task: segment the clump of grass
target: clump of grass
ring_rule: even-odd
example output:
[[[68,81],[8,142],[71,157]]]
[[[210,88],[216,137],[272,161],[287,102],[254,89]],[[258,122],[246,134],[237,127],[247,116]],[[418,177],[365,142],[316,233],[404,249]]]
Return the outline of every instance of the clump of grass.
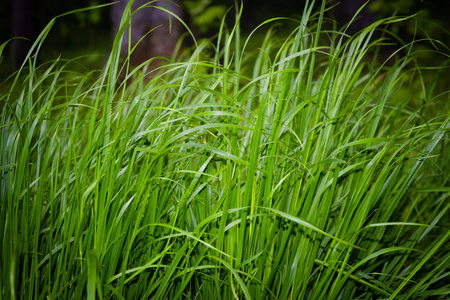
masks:
[[[449,179],[448,134],[450,127],[448,92],[433,89],[443,77],[429,81],[417,59],[413,41],[400,48],[406,54],[389,66],[376,63],[376,51],[386,40],[373,38],[376,31],[409,18],[389,18],[378,21],[353,36],[346,36],[345,31],[323,31],[325,4],[317,14],[307,4],[296,29],[287,39],[278,40],[271,23],[294,20],[271,19],[254,30],[268,33],[256,52],[247,50],[253,35],[242,41],[239,26],[242,9],[236,9],[236,26],[229,30],[223,25],[215,42],[200,42],[189,57],[160,67],[147,76],[145,66],[125,71],[128,77],[120,83],[119,44],[129,18],[129,6],[104,72],[73,72],[77,60],[57,60],[38,66],[34,55],[13,77],[9,92],[1,95],[2,107],[0,134],[1,195],[0,220],[2,250],[0,290],[3,299],[31,298],[206,299],[408,299],[445,298],[449,296]],[[52,24],[48,25],[35,44],[37,52]],[[420,85],[418,94],[408,92],[412,85]],[[445,59],[449,53],[435,51]],[[449,66],[447,61],[437,73]]]

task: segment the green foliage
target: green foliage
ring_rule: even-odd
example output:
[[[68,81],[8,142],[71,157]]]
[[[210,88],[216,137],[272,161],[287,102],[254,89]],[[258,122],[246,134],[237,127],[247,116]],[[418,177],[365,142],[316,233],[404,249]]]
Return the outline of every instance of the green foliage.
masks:
[[[377,64],[377,53],[385,40],[372,40],[375,30],[406,20],[392,17],[378,21],[356,35],[346,38],[342,32],[322,31],[325,3],[317,14],[307,5],[300,20],[269,19],[241,43],[239,24],[229,30],[222,25],[216,41],[199,43],[192,52],[150,71],[146,63],[134,69],[119,63],[120,40],[130,19],[124,18],[104,71],[78,71],[78,60],[57,59],[37,66],[39,50],[54,21],[48,25],[34,45],[36,52],[11,79],[9,91],[1,95],[0,156],[0,238],[1,242],[0,293],[2,299],[82,299],[87,298],[152,299],[445,299],[450,295],[448,239],[450,235],[449,212],[449,92],[443,74],[448,66],[448,53],[434,53],[444,58],[442,67],[430,70],[421,66],[415,42],[406,44],[390,63]],[[297,22],[298,26],[287,39],[279,40],[272,24],[279,22]],[[248,48],[257,31],[267,32],[257,51]],[[126,74],[125,80],[119,81],[120,74]],[[241,18],[241,7],[235,14]]]
[[[100,23],[101,19],[101,11],[97,9],[93,10],[91,10],[87,13],[83,14],[76,14],[76,18],[79,20],[81,28],[85,28],[87,26],[93,26]],[[98,1],[89,1],[89,6],[95,6],[99,5]]]
[[[449,44],[449,34],[448,30],[450,23],[446,12],[448,9],[448,3],[424,0],[426,1],[394,0],[389,1],[383,0],[379,0],[375,1],[371,1],[368,6],[368,10],[383,18],[387,16],[398,15],[403,16],[417,14],[417,17],[413,19],[414,24],[403,23],[399,23],[394,26],[389,27],[395,34],[403,36],[405,39],[407,34],[411,38],[418,37],[415,35],[432,36],[439,39],[445,44]],[[418,32],[416,27],[422,28]]]
[[[220,25],[220,21],[228,9],[225,5],[217,4],[212,3],[212,0],[193,0],[191,1],[182,1],[192,19],[192,22],[201,33],[205,33],[209,30],[218,28]]]

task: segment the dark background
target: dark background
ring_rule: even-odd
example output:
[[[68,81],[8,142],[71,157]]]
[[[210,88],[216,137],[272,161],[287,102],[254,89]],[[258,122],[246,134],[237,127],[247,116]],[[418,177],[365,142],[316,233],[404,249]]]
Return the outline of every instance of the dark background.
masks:
[[[13,45],[9,43],[5,49],[4,58],[12,68],[16,67],[24,58],[31,43],[53,17],[75,9],[95,5],[110,3],[112,1],[106,0],[3,0],[0,12],[0,44],[16,36],[27,37],[30,41],[23,40]],[[66,57],[84,53],[100,53],[109,47],[112,35],[111,30],[111,6],[99,9],[67,16],[58,19],[45,42],[45,51],[41,51],[41,59],[54,59],[59,53],[64,53]],[[447,28],[450,28],[450,0],[373,0],[367,7],[361,19],[357,21],[350,32],[355,32],[361,27],[366,26],[377,19],[393,15],[409,15],[420,12],[418,24],[428,35],[441,40],[445,45],[449,43]],[[192,0],[190,1],[181,1],[185,14],[183,17],[199,36],[207,36],[215,33],[222,13],[235,3],[231,0]],[[264,20],[279,16],[285,16],[297,18],[301,15],[305,1],[281,0],[244,0],[244,17],[242,21],[243,32],[249,31]],[[328,12],[328,17],[338,19],[338,27],[345,24],[364,1],[358,0],[344,0],[339,5],[337,1],[330,1],[329,6],[338,4]],[[393,29],[397,34],[406,39],[413,36],[414,30],[412,21]],[[316,6],[320,6],[321,1],[317,1]]]

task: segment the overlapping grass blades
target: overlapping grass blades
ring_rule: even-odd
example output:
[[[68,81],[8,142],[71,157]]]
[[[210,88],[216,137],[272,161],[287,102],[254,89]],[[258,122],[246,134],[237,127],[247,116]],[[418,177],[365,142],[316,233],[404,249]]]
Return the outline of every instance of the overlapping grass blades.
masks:
[[[450,129],[448,91],[436,91],[417,63],[414,42],[401,47],[405,54],[390,66],[377,64],[376,49],[385,42],[374,33],[404,19],[392,18],[378,21],[350,38],[343,31],[323,31],[325,1],[319,13],[312,11],[313,3],[307,4],[296,29],[287,39],[277,39],[272,23],[296,21],[272,18],[256,29],[241,45],[239,23],[228,32],[223,22],[217,41],[200,43],[189,57],[160,66],[147,76],[144,65],[133,70],[119,61],[120,40],[130,19],[128,6],[104,72],[75,73],[77,60],[59,59],[39,66],[34,55],[19,70],[9,91],[1,96],[0,158],[1,170],[1,268],[0,293],[4,299],[80,299],[84,298],[153,299],[409,299],[444,298],[449,296],[449,178],[448,133]],[[266,30],[266,37],[257,50],[249,49],[254,34]],[[416,82],[424,83],[421,96],[408,92]],[[39,48],[51,27],[51,23],[34,46]],[[241,18],[242,6],[237,6],[236,19]],[[413,96],[423,99],[419,108]],[[448,48],[438,54],[448,58]],[[118,78],[123,72],[128,75],[122,82]]]

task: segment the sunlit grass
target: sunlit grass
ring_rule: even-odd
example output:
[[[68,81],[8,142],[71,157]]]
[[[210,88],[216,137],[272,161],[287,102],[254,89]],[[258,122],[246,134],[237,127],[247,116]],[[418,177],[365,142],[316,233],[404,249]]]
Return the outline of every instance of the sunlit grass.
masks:
[[[429,71],[420,65],[414,42],[402,45],[402,56],[385,64],[377,62],[377,50],[386,40],[374,38],[374,32],[396,22],[408,22],[398,17],[381,20],[350,38],[340,31],[322,31],[324,8],[317,14],[307,5],[300,20],[270,19],[255,30],[268,33],[256,52],[249,49],[253,34],[242,40],[238,21],[233,29],[222,26],[217,40],[200,42],[190,55],[151,70],[144,67],[126,71],[121,81],[120,34],[125,34],[126,17],[103,72],[80,71],[77,60],[59,59],[38,66],[36,56],[30,58],[8,83],[10,91],[1,95],[0,159],[1,293],[3,299],[82,299],[86,298],[151,299],[413,299],[444,298],[449,296],[449,151],[448,135],[450,126],[448,90],[439,89],[446,77],[427,75]],[[279,41],[272,25],[278,22],[299,22],[291,37]],[[445,63],[432,71],[445,73],[449,50],[435,41],[442,48],[434,54]],[[51,27],[51,23],[35,43],[37,51]]]

